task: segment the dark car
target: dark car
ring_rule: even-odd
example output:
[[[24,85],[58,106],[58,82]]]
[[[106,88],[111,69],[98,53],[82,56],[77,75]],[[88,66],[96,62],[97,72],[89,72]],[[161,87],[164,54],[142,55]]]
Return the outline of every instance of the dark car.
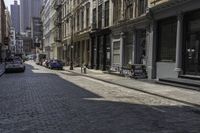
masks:
[[[48,63],[48,68],[53,69],[58,69],[62,70],[64,65],[64,63],[62,61],[58,60],[50,60]]]

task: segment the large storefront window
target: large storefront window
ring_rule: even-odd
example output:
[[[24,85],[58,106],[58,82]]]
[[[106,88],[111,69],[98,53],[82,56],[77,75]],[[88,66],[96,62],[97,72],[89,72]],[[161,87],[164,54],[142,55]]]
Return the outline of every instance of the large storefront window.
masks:
[[[108,35],[105,36],[106,50],[106,69],[110,69],[109,68],[111,64],[111,57],[110,59],[111,55],[111,49],[110,40],[110,36]]]
[[[176,48],[176,38],[177,26],[177,22],[176,18],[172,18],[164,20],[163,20],[159,22],[158,31],[158,61],[169,62],[175,62]]]
[[[120,64],[120,41],[116,41],[118,42],[114,42],[113,45],[113,64],[116,64],[114,65],[119,64]]]
[[[131,33],[127,33],[126,35],[126,39],[124,41],[124,47],[123,51],[124,49],[124,53],[123,60],[124,58],[123,65],[125,66],[133,64],[132,60],[133,50],[133,34]]]
[[[195,11],[197,12],[192,12],[187,14],[185,18],[186,22],[186,26],[185,27],[187,28],[186,33],[185,42],[185,49],[184,54],[185,52],[184,61],[184,68],[185,74],[192,75],[200,75],[200,17],[200,11]]]

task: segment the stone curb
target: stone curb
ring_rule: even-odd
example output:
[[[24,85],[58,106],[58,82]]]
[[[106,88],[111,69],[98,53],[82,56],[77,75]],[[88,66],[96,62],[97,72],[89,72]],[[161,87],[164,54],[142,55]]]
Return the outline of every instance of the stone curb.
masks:
[[[94,77],[95,76],[89,76],[91,75],[82,74],[77,72],[71,71],[73,70],[68,70],[64,69],[65,71],[72,72],[72,73],[81,75],[87,77],[95,79],[101,81],[115,85],[116,85],[127,88],[137,91],[145,93],[151,95],[166,99],[173,101],[174,101],[188,105],[189,105],[199,110],[200,110],[200,104],[198,104],[182,100],[173,98],[172,97],[168,97],[160,94],[150,92],[145,90],[140,90],[142,89],[132,87],[125,85],[124,85],[110,81]]]
[[[3,74],[5,73],[5,71],[4,69],[1,73],[0,71],[0,77],[4,75]]]
[[[4,72],[4,70],[1,74],[0,72],[0,77],[3,76]]]

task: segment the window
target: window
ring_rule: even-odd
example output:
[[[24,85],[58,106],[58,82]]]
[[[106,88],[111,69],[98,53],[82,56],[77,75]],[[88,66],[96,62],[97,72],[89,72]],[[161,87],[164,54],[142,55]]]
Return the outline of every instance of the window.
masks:
[[[147,0],[139,0],[138,3],[138,16],[139,16],[145,13],[146,11],[147,4]]]
[[[96,27],[96,9],[97,8],[93,9],[93,26],[92,26],[94,30]]]
[[[114,42],[113,45],[113,64],[120,64],[120,41],[116,41],[118,42]]]
[[[81,14],[81,30],[83,30],[84,26],[84,11],[82,9]]]
[[[89,9],[91,8],[87,7],[86,12],[86,28],[90,27],[89,26],[90,13],[90,10]]]
[[[164,20],[159,22],[158,31],[158,61],[164,61],[173,62],[175,61],[176,47],[176,33],[177,27],[176,18],[169,18],[171,19]]]
[[[80,12],[78,10],[77,15],[77,31],[79,31],[79,22],[80,24],[79,14]]]
[[[115,8],[113,10],[113,22],[114,24],[118,22],[120,20],[121,12],[121,0],[117,0],[115,1],[114,2],[114,6]]]
[[[125,0],[125,16],[127,19],[132,18],[133,18],[133,1],[131,0]]]
[[[109,26],[109,1],[108,1],[106,2],[105,3],[105,27]]]
[[[99,6],[98,7],[98,28],[102,28],[102,5],[101,5]]]

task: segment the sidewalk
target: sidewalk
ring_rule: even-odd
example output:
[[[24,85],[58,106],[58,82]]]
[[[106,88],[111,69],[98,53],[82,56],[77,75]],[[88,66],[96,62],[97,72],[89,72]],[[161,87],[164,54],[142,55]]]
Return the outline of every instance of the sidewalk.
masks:
[[[117,85],[128,88],[136,90],[142,92],[152,95],[158,96],[164,98],[171,100],[176,101],[193,106],[200,108],[200,90],[192,90],[181,88],[169,86],[143,81],[132,79],[127,78],[120,76],[110,74],[103,72],[99,70],[95,70],[87,69],[87,74],[82,74],[81,72],[81,68],[79,67],[75,67],[74,70],[70,70],[68,66],[63,68],[65,69],[64,70],[78,74],[105,82]]]
[[[1,64],[0,62],[0,77],[3,75],[4,71],[4,64],[3,63]]]

